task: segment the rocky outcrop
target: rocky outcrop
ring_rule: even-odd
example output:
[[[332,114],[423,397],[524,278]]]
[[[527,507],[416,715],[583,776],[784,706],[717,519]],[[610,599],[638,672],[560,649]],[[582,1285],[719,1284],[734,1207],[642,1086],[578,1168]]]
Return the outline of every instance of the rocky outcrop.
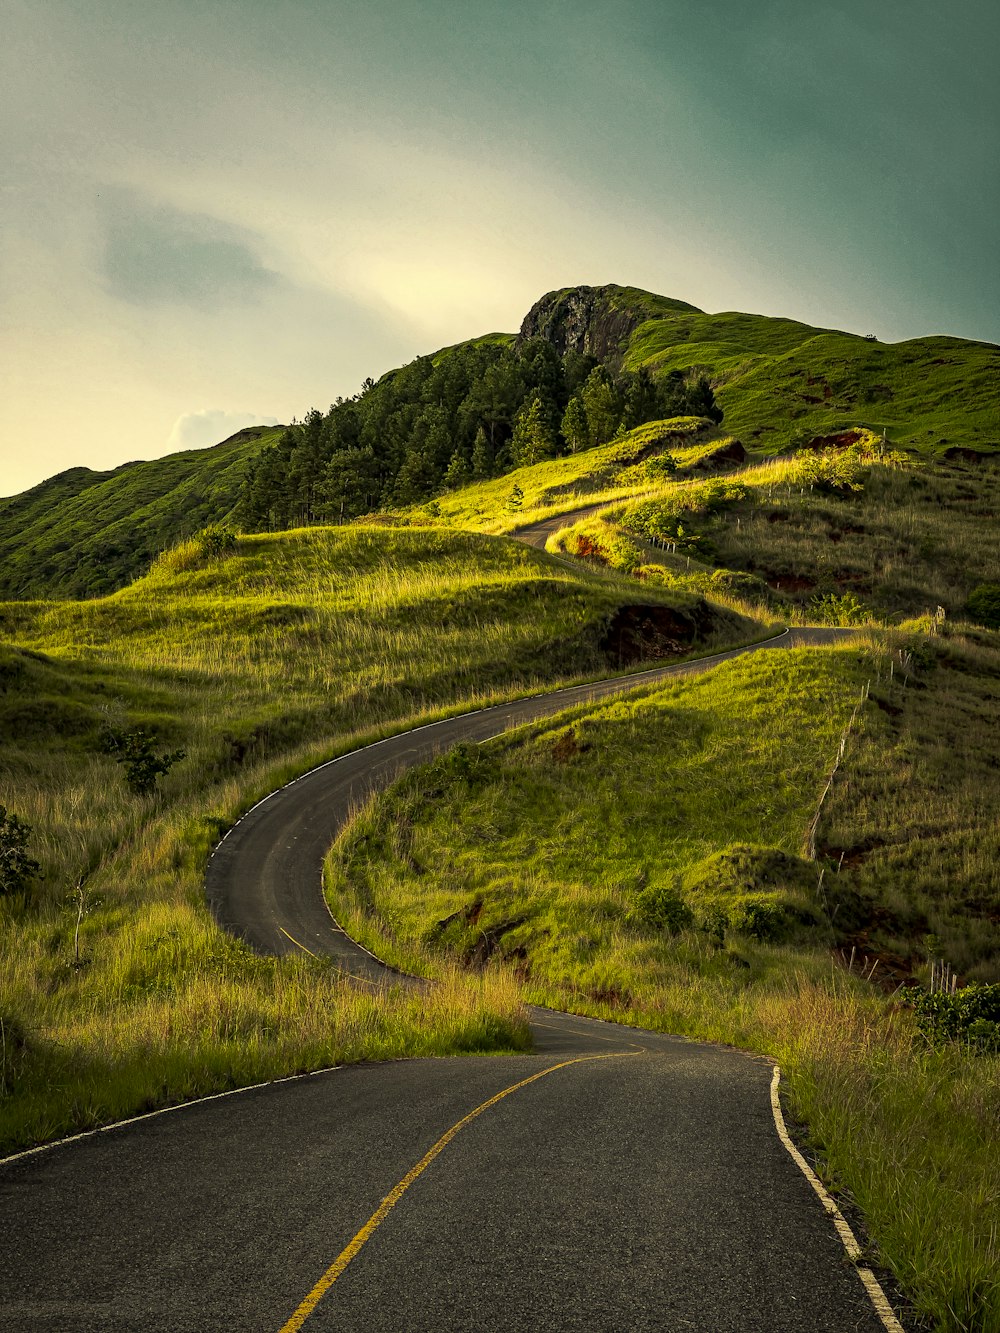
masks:
[[[680,314],[702,313],[694,306],[634,289],[608,285],[599,287],[580,286],[548,293],[535,303],[524,319],[517,340],[518,346],[532,338],[540,337],[551,343],[561,355],[570,350],[593,356],[617,369],[620,365],[630,337],[637,327],[648,320],[675,317]]]
[[[704,455],[692,466],[691,471],[706,472],[715,471],[746,462],[748,457],[746,450],[741,441],[737,439],[733,439]]]
[[[612,666],[626,666],[645,661],[675,657],[689,651],[695,640],[706,637],[714,626],[714,617],[707,602],[699,598],[688,611],[657,605],[628,605],[619,607],[612,615],[600,645],[607,660]]]

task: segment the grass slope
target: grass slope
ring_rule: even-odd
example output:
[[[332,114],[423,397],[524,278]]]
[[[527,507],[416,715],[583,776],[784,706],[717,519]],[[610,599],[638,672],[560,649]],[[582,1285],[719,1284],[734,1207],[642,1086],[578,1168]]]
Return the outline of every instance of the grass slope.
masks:
[[[569,288],[548,294],[528,313],[523,330],[565,344],[568,337],[625,368],[708,376],[726,413],[726,428],[748,447],[771,455],[799,442],[861,426],[886,433],[892,444],[934,455],[956,448],[989,453],[1000,449],[1000,347],[955,338],[927,337],[891,345],[778,318],[731,312],[710,315],[681,302],[633,288],[610,285],[593,289]],[[157,553],[205,523],[220,521],[232,510],[247,459],[279,432],[270,431],[248,440],[246,431],[211,450],[194,451],[97,475],[77,468],[0,504],[0,597],[87,596],[110,592],[141,573]],[[493,332],[469,342],[509,345],[514,335]],[[446,347],[432,356],[437,363],[455,349]]]
[[[816,616],[816,598],[852,596],[863,613],[892,623],[944,609],[946,617],[963,619],[970,593],[981,583],[1000,582],[1000,533],[992,519],[1000,504],[1000,465],[989,457],[976,464],[908,454],[864,458],[852,467],[854,490],[812,483],[807,470],[814,457],[809,451],[712,467],[712,456],[733,441],[727,431],[689,417],[644,425],[609,445],[519,470],[507,477],[458,489],[411,513],[411,520],[500,532],[600,504],[600,513],[567,523],[550,541],[549,550],[588,557],[592,565],[635,574],[643,584],[730,600],[752,614],[804,619]],[[644,534],[668,530],[675,519],[685,531],[674,549]],[[657,458],[667,452],[680,464],[672,476],[657,470]],[[515,484],[524,496],[519,508],[509,504]]]
[[[874,936],[888,929],[918,957],[959,945],[978,958],[981,976],[1000,975],[999,883],[991,844],[970,864],[970,821],[994,826],[1000,813],[1000,783],[971,727],[952,730],[964,706],[993,689],[1000,663],[996,639],[977,644],[955,639],[903,687],[886,681],[890,649],[878,645],[745,658],[640,698],[575,711],[485,746],[462,748],[401,780],[390,795],[361,814],[330,855],[327,878],[336,912],[372,946],[425,973],[454,960],[515,966],[532,1000],[769,1053],[780,1061],[829,1181],[861,1204],[881,1261],[890,1265],[930,1327],[961,1333],[1000,1330],[1000,1291],[995,1217],[1000,1058],[926,1047],[907,1010],[842,967],[831,969],[830,949],[853,930],[867,973],[878,954]],[[821,862],[804,859],[803,850],[843,736],[846,757],[819,821]],[[860,839],[892,841],[886,856],[838,864],[838,850]],[[973,929],[962,925],[962,886],[976,885],[985,902]],[[965,812],[961,799],[975,789],[975,806]],[[870,680],[872,697],[854,714]]]
[[[0,606],[0,802],[34,827],[31,848],[44,873],[29,902],[0,897],[0,1091],[0,1150],[234,1084],[350,1058],[509,1047],[527,1040],[518,998],[505,980],[483,994],[459,978],[425,1012],[404,994],[390,997],[383,1009],[332,976],[323,963],[260,959],[216,928],[203,901],[203,873],[208,850],[241,811],[295,773],[362,741],[426,718],[608,668],[601,640],[614,609],[635,596],[628,582],[590,575],[504,539],[421,531],[354,528],[310,530],[242,538],[231,555],[210,560],[191,541],[162,557],[147,577],[107,598],[81,602],[10,603]],[[152,731],[158,750],[186,750],[152,796],[134,795],[100,742],[104,725]],[[753,637],[735,618],[719,612],[716,622],[722,635]]]
[[[1000,450],[1000,347],[951,337],[928,337],[890,344],[777,318],[737,313],[697,314],[645,322],[633,333],[625,359],[627,368],[662,372],[674,369],[706,374],[713,384],[728,430],[741,437],[745,445],[772,453],[787,448],[792,442],[863,426],[886,434],[893,445],[938,454],[954,446],[988,452]]]
[[[20,495],[0,501],[0,598],[81,597],[107,594],[141,574],[158,554],[208,523],[223,519],[235,506],[247,461],[281,434],[281,428],[250,428],[211,448],[186,451],[149,462],[128,463],[106,474],[75,467]]]

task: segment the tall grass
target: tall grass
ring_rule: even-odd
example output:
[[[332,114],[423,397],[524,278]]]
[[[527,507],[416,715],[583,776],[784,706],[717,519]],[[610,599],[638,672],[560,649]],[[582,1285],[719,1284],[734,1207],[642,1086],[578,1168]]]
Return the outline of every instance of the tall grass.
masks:
[[[448,958],[479,966],[488,957],[519,969],[527,998],[567,1009],[762,1051],[779,1060],[828,1182],[856,1199],[868,1223],[874,1260],[891,1266],[918,1311],[936,1328],[957,1333],[1000,1331],[996,1206],[1000,1188],[995,1142],[1000,1112],[1000,1061],[963,1050],[929,1050],[899,999],[868,984],[830,958],[866,901],[878,916],[895,892],[899,864],[861,881],[825,850],[846,836],[853,815],[867,830],[878,817],[880,794],[866,775],[876,755],[912,810],[899,835],[919,847],[922,786],[920,748],[948,718],[950,685],[945,675],[907,684],[912,710],[894,717],[879,706],[879,670],[900,647],[872,639],[856,647],[739,659],[710,674],[646,695],[549,720],[498,742],[461,751],[407,777],[359,817],[331,854],[326,872],[335,909],[373,948],[430,975]],[[810,825],[849,722],[870,682],[872,694],[848,732],[838,776],[819,823],[820,863],[803,856]],[[998,672],[996,651],[983,646],[963,662],[981,688]],[[985,969],[1000,960],[996,927],[967,937]],[[931,799],[931,818],[955,817],[955,808]],[[909,735],[895,743],[888,726],[906,716]],[[955,745],[951,763],[959,769],[971,756]],[[1000,811],[1000,783],[994,777],[989,797]],[[908,941],[919,957],[926,942],[919,932]],[[954,839],[951,865],[960,864],[963,843]],[[881,806],[890,830],[896,806]],[[884,948],[872,926],[869,949]]]
[[[509,541],[451,533],[357,528],[248,536],[224,559],[205,559],[192,542],[167,553],[147,577],[114,595],[85,603],[13,603],[0,606],[1,803],[33,826],[32,853],[44,870],[28,901],[0,900],[0,1011],[18,1072],[3,1075],[13,1092],[0,1132],[0,1145],[21,1144],[157,1102],[355,1054],[462,1048],[474,1028],[502,1047],[523,1040],[523,1022],[505,989],[469,992],[466,1015],[451,1019],[434,1002],[420,1017],[406,994],[386,999],[387,1037],[353,1018],[370,1003],[320,972],[257,960],[215,928],[202,899],[205,857],[224,829],[252,802],[315,762],[417,721],[609,669],[600,645],[607,619],[635,591],[621,578],[592,578]],[[104,727],[148,729],[160,750],[186,750],[152,795],[134,795],[100,739]],[[739,623],[720,610],[717,625],[739,633]]]

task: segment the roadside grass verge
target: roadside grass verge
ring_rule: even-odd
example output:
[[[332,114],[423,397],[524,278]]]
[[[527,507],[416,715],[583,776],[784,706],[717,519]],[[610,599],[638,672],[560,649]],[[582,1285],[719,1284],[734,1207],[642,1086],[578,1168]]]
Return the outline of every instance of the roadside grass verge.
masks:
[[[530,1036],[517,984],[499,970],[473,983],[455,968],[431,988],[363,985],[312,959],[257,959],[225,941],[192,911],[189,921],[174,905],[158,903],[141,924],[142,941],[120,939],[119,988],[96,1013],[87,1003],[87,978],[62,988],[58,1004],[50,1007],[48,1025],[26,1034],[7,1018],[0,1068],[0,1141],[6,1149],[52,1140],[70,1128],[78,1132],[153,1109],[271,1079],[357,1061],[519,1050],[530,1047]],[[16,998],[33,984],[28,965],[5,970],[4,994]],[[160,967],[136,976],[135,958],[157,954]],[[221,964],[220,949],[230,954]]]
[[[386,1000],[387,1036],[363,1019],[369,1001],[309,966],[259,960],[216,928],[204,904],[203,875],[208,851],[243,810],[282,782],[337,753],[421,721],[610,671],[602,640],[615,609],[636,600],[634,584],[571,569],[519,544],[470,534],[348,528],[247,536],[224,558],[205,558],[191,542],[164,555],[149,576],[107,598],[85,602],[17,603],[0,605],[0,803],[33,826],[29,852],[43,868],[29,895],[0,898],[0,1004],[5,1096],[0,1152],[180,1097],[336,1060],[469,1047],[472,1037],[505,1049],[522,1040],[522,1020],[504,988],[480,994],[478,981],[455,979],[452,992],[470,991],[453,1016],[429,1003],[422,1018],[404,993]],[[156,752],[185,750],[151,795],[136,794],[100,741],[105,727],[148,731]],[[752,639],[759,630],[720,610],[710,616],[717,639]],[[691,608],[695,599],[666,597],[663,604]]]
[[[905,462],[869,460],[858,471],[859,490],[812,485],[802,459],[789,455],[735,468],[722,477],[692,478],[681,474],[628,496],[616,494],[599,514],[568,524],[547,543],[550,551],[584,557],[657,586],[721,596],[733,594],[759,614],[778,610],[792,618],[815,618],[820,599],[853,600],[857,614],[890,623],[942,609],[948,618],[963,619],[970,593],[978,584],[1000,581],[1000,534],[991,519],[1000,505],[1000,464],[989,458],[975,464],[908,457]]]
[[[914,460],[906,468],[873,466],[860,492],[824,494],[777,481],[750,504],[738,504],[706,521],[701,527],[716,564],[759,577],[771,587],[805,603],[819,595],[852,593],[882,617],[912,617],[943,607],[949,618],[962,619],[969,593],[980,583],[1000,579],[1000,534],[993,519],[1000,504],[1000,466],[991,458],[975,465]]]
[[[1000,1183],[995,1144],[1000,1122],[1000,1060],[960,1048],[929,1050],[897,995],[869,984],[831,956],[871,911],[865,969],[887,977],[894,959],[879,950],[876,928],[885,902],[909,889],[896,864],[861,880],[824,850],[846,839],[853,822],[890,824],[900,813],[883,799],[890,784],[913,809],[898,830],[917,860],[927,825],[959,816],[938,771],[926,766],[954,706],[946,664],[909,679],[905,715],[879,706],[887,666],[907,644],[870,639],[859,646],[758,655],[726,663],[709,674],[599,707],[576,710],[486,745],[465,747],[407,776],[360,814],[327,858],[327,888],[337,919],[378,953],[425,975],[456,959],[488,976],[495,965],[517,968],[529,1001],[763,1052],[781,1062],[794,1110],[804,1121],[827,1183],[858,1203],[867,1222],[873,1261],[891,1267],[917,1311],[933,1328],[963,1333],[1000,1331],[996,1206]],[[993,646],[947,644],[982,690],[996,677],[1000,656]],[[965,940],[985,978],[1000,965],[1000,933],[979,921]],[[843,738],[844,756],[818,823],[819,862],[802,855]],[[921,924],[906,941],[911,972],[926,977],[928,940]],[[965,841],[944,839],[938,874],[960,866]],[[1000,816],[1000,782],[995,773],[977,808]],[[968,758],[953,736],[951,763],[958,772]],[[870,682],[871,698],[854,712]]]

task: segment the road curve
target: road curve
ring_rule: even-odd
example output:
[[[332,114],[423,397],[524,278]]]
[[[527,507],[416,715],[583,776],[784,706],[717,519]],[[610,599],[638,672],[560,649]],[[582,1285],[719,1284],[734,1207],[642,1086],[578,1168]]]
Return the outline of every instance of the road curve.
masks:
[[[449,718],[370,745],[313,769],[258,803],[233,827],[212,854],[205,885],[209,906],[220,925],[261,952],[282,955],[304,949],[336,957],[348,970],[378,978],[385,971],[335,926],[320,891],[323,857],[355,808],[401,773],[461,741],[484,741],[518,725],[627,690],[698,672],[744,654],[799,645],[828,644],[852,632],[838,629],[796,628],[755,645],[733,649],[696,660],[566,688]]]
[[[885,1333],[881,1322],[811,1188],[776,1136],[769,1097],[770,1065],[740,1052],[536,1009],[534,1054],[354,1066],[209,1099],[0,1164],[0,1330],[191,1330],[356,1330],[368,1333],[433,1330],[704,1330],[708,1333]],[[209,866],[208,896],[219,921],[258,949],[282,954],[301,946],[334,956],[349,970],[385,979],[384,969],[337,930],[321,900],[321,858],[353,805],[401,771],[460,739],[485,739],[521,722],[753,651],[832,640],[836,631],[796,631],[747,651],[572,688],[432,724],[320,767],[255,806],[222,841]]]
[[[540,549],[545,549],[547,539],[556,532],[610,508],[616,502],[607,500],[602,502],[586,505],[555,516],[524,525],[512,531],[510,535],[527,544]]]

